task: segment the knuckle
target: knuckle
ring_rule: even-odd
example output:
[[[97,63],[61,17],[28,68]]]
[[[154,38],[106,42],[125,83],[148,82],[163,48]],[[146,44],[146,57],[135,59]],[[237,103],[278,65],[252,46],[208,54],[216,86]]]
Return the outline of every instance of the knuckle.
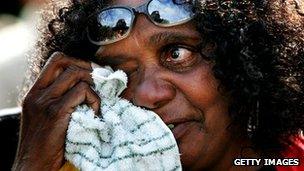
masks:
[[[78,70],[77,75],[78,76],[77,79],[80,80],[85,81],[89,84],[91,84],[92,80],[93,81],[89,71],[83,70]]]
[[[70,58],[68,56],[61,52],[54,52],[48,60],[46,64],[47,66],[52,65],[58,66],[59,68],[63,68],[62,69],[67,67],[71,62]]]
[[[88,84],[84,82],[80,82],[79,84],[78,82],[78,88],[82,91],[84,91],[88,89],[89,87],[89,85]]]
[[[73,65],[69,65],[66,70],[69,74],[76,75],[78,75],[80,71],[77,67]]]
[[[81,79],[83,74],[82,75],[82,71],[78,68],[79,67],[73,66],[72,65],[68,67],[65,72],[66,72],[66,76],[71,77],[76,80],[76,81]]]
[[[64,53],[60,52],[54,52],[51,56],[49,60],[49,61],[53,62],[60,61],[65,58],[65,57]]]

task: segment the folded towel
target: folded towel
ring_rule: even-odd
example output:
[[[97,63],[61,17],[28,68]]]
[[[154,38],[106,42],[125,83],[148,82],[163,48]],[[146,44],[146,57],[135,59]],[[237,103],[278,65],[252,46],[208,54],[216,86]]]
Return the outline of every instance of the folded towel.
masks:
[[[127,82],[127,75],[122,71],[118,71],[114,72],[109,66],[104,68],[95,68],[91,74],[95,84],[94,88],[101,98],[101,117],[96,117],[93,110],[85,105],[78,106],[76,111],[72,113],[67,133],[66,142],[65,155],[66,159],[79,169],[84,171],[89,170],[130,170],[134,171],[141,170],[181,170],[181,166],[180,157],[177,144],[171,131],[156,113],[135,106],[126,100],[118,97],[122,91],[126,88]]]

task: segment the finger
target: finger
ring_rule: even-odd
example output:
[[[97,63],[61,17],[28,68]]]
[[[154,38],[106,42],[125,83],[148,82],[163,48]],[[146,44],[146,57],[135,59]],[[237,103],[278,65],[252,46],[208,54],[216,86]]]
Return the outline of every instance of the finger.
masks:
[[[47,89],[47,91],[51,97],[57,97],[61,96],[74,86],[79,82],[83,81],[92,86],[94,85],[93,80],[91,75],[91,71],[80,68],[76,66],[70,66],[51,84]]]
[[[88,84],[84,82],[81,82],[71,89],[66,93],[61,101],[61,104],[62,102],[63,106],[68,107],[69,113],[70,113],[74,112],[75,108],[76,107],[81,104],[86,104],[91,107],[94,111],[96,115],[99,115],[100,103],[100,98],[91,88]]]
[[[60,52],[55,52],[50,58],[42,70],[33,88],[36,89],[41,89],[45,88],[51,84],[65,69],[66,68],[71,65],[74,65],[87,70],[92,71],[91,65],[90,62],[68,56]]]

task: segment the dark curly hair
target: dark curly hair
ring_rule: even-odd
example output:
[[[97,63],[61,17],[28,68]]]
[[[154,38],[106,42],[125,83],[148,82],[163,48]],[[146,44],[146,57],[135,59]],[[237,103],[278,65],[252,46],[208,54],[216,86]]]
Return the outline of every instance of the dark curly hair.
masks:
[[[196,14],[195,21],[198,31],[206,38],[216,46],[215,50],[208,58],[216,63],[213,69],[214,75],[220,82],[219,90],[228,95],[232,101],[229,107],[229,113],[233,121],[230,126],[235,126],[250,138],[256,148],[268,154],[282,150],[291,135],[297,134],[304,129],[304,31],[304,4],[300,4],[297,0],[211,0],[195,1]],[[86,27],[91,16],[106,6],[110,2],[103,0],[74,0],[65,7],[60,4],[53,2],[54,10],[45,10],[42,20],[41,38],[38,42],[36,51],[30,58],[30,68],[24,92],[27,90],[53,52],[60,51],[68,55],[92,61],[98,47],[88,42],[86,34]]]

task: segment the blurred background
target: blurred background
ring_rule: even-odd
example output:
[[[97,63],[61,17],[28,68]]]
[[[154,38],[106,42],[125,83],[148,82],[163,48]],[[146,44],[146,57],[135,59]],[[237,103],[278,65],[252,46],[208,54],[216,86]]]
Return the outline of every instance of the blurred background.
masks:
[[[11,108],[10,110],[20,110],[17,108],[17,99],[19,91],[21,88],[23,80],[27,66],[27,54],[33,47],[38,34],[36,29],[39,18],[39,12],[47,2],[47,0],[2,0],[2,4],[6,4],[0,6],[0,116],[4,109]]]

